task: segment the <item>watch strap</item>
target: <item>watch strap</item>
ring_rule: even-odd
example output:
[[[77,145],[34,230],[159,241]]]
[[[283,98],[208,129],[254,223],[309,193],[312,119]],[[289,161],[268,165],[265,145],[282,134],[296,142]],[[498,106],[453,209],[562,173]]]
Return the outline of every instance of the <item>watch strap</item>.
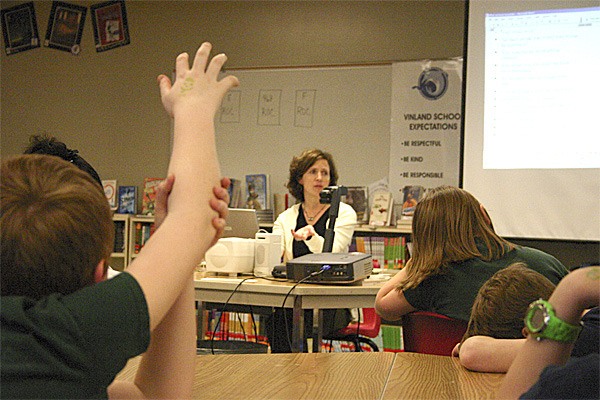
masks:
[[[571,343],[576,341],[580,332],[582,329],[582,325],[573,325],[562,320],[556,316],[554,309],[551,304],[547,301],[541,299],[531,304],[533,305],[542,306],[546,311],[549,317],[549,319],[545,325],[540,331],[532,333],[532,336],[538,340],[547,339],[567,343]]]
[[[540,332],[539,332],[533,336],[537,338],[544,338],[567,343],[571,343],[576,341],[582,328],[582,325],[573,325],[566,322],[553,315],[551,315],[549,324]]]

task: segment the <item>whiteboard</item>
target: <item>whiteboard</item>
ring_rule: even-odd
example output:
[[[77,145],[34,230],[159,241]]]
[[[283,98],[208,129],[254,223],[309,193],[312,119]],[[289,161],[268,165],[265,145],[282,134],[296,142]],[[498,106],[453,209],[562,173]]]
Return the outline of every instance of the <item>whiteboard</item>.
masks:
[[[229,70],[225,73],[239,77],[240,86],[228,92],[216,117],[215,123],[217,146],[223,176],[243,179],[246,174],[266,173],[270,175],[272,194],[283,194],[288,192],[285,187],[289,174],[289,165],[292,158],[306,149],[314,147],[332,153],[340,177],[337,184],[349,186],[365,186],[387,176],[390,156],[391,64],[379,65],[307,68]]]

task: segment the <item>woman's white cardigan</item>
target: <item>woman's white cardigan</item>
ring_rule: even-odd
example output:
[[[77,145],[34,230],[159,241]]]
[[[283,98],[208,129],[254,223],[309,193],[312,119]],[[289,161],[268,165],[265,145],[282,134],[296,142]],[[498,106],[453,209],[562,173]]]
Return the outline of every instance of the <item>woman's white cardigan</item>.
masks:
[[[357,223],[357,215],[353,208],[347,204],[341,202],[339,206],[339,210],[334,229],[335,234],[332,252],[347,252]],[[272,233],[282,235],[282,245],[283,263],[293,258],[293,242],[294,238],[291,232],[296,227],[297,219],[299,214],[300,204],[295,204],[280,214],[274,223]],[[325,238],[317,234],[304,241],[312,253],[318,253],[322,252]],[[326,224],[329,228],[329,217]]]

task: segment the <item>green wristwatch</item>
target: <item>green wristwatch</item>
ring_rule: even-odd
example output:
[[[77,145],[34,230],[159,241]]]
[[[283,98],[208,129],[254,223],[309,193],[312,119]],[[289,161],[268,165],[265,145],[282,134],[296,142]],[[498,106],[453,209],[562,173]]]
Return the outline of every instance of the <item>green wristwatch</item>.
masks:
[[[525,317],[525,324],[530,334],[539,341],[542,339],[548,339],[561,342],[570,343],[574,342],[577,338],[582,328],[582,325],[572,325],[556,317],[555,312],[551,304],[547,301],[541,299],[531,303]]]

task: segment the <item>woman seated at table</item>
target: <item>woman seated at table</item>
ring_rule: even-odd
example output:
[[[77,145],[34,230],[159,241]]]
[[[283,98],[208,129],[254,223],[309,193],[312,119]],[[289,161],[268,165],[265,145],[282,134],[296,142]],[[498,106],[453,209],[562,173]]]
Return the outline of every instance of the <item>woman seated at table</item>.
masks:
[[[298,202],[280,214],[274,224],[273,233],[282,235],[282,254],[284,263],[291,259],[312,253],[320,253],[323,249],[325,232],[328,225],[330,204],[320,204],[320,193],[325,187],[337,185],[338,174],[331,154],[317,149],[305,150],[300,156],[293,157],[290,166],[287,187],[290,193]],[[272,352],[290,352],[292,324],[292,310],[277,309],[267,322],[267,332]],[[341,202],[334,229],[333,252],[347,252],[352,238],[357,220],[356,214],[352,207]],[[351,319],[351,313],[346,309],[323,311],[323,337],[347,326]],[[305,337],[311,336],[312,311],[305,314]]]

